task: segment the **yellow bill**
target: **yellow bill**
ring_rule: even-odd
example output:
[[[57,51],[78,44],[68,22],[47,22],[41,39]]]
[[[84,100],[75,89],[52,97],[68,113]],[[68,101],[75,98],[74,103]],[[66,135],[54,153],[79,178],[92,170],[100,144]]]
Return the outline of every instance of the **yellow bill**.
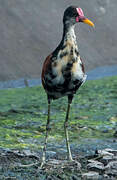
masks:
[[[89,25],[93,27],[95,27],[94,23],[87,18],[85,19],[83,19],[82,22]]]

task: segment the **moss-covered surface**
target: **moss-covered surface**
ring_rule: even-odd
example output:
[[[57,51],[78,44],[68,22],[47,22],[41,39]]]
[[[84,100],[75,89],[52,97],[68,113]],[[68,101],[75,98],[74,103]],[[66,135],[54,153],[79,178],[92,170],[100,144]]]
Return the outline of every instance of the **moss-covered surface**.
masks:
[[[23,148],[27,147],[32,148],[40,148],[42,145],[42,140],[44,136],[47,114],[47,102],[46,95],[42,87],[38,87],[20,89],[16,89],[2,90],[0,92],[0,147],[15,148]],[[71,108],[69,124],[69,133],[71,137],[71,141],[75,141],[75,139],[81,140],[83,138],[98,138],[108,138],[112,137],[116,127],[117,123],[117,77],[112,77],[100,80],[88,81],[81,87],[75,97]],[[64,122],[67,104],[67,98],[65,97],[60,99],[53,102],[51,108],[51,124],[50,141],[62,141],[64,134],[63,124]]]
[[[29,149],[35,151],[41,150],[43,146],[45,132],[45,128],[47,116],[47,100],[46,95],[42,87],[37,87],[18,89],[0,90],[0,147],[4,148],[17,149]],[[79,145],[84,142],[85,139],[110,139],[116,137],[117,123],[117,76],[113,77],[105,78],[100,80],[88,81],[81,87],[75,96],[71,108],[69,124],[69,132],[71,144],[75,144]],[[64,133],[63,124],[64,122],[67,104],[67,98],[65,97],[58,100],[52,101],[51,112],[51,129],[48,143],[56,144],[64,144]]]

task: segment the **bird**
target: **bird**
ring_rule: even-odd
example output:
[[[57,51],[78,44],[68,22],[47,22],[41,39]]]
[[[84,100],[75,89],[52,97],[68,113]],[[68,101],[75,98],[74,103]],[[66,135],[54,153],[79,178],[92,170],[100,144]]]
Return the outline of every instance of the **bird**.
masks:
[[[84,16],[83,10],[79,7],[75,6],[70,6],[65,9],[63,16],[63,32],[62,39],[57,47],[52,53],[48,55],[43,64],[41,77],[42,81],[43,88],[44,88],[47,95],[48,107],[47,121],[46,128],[45,142],[44,144],[42,158],[42,166],[46,161],[46,154],[47,142],[50,129],[50,113],[51,103],[54,99],[55,100],[64,96],[67,96],[68,98],[67,108],[66,115],[64,123],[64,129],[66,142],[67,154],[67,158],[69,161],[73,161],[73,160],[70,147],[68,131],[68,122],[70,110],[70,107],[75,94],[81,85],[85,82],[87,75],[86,76],[82,58],[80,56],[75,33],[74,29],[76,24],[80,23],[81,22],[89,25],[93,27],[94,27],[94,23]]]

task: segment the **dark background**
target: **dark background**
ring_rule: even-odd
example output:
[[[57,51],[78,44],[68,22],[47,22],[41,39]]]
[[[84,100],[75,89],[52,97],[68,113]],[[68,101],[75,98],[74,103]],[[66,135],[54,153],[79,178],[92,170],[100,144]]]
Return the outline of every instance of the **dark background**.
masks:
[[[59,1],[51,0],[0,0],[0,81],[23,78],[23,77],[30,78],[35,78],[40,77],[41,70],[43,62],[47,55],[55,49],[61,39],[63,26],[62,25],[62,19],[63,13],[65,8],[71,5],[75,5],[79,6],[83,9],[84,13],[89,19],[93,21],[95,25],[95,29],[85,24],[80,23],[75,27],[79,48],[80,54],[85,64],[86,72],[99,66],[110,65],[117,64],[117,0],[64,0],[57,0]]]

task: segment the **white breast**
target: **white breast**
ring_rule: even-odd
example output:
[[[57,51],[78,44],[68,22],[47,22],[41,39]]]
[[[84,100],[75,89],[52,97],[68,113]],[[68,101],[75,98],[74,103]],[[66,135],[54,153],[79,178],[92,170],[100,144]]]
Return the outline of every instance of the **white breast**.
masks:
[[[83,79],[84,75],[84,72],[82,70],[82,65],[81,67],[82,63],[80,59],[79,57],[78,61],[77,61],[73,64],[72,71],[73,80],[78,79],[79,80]]]

